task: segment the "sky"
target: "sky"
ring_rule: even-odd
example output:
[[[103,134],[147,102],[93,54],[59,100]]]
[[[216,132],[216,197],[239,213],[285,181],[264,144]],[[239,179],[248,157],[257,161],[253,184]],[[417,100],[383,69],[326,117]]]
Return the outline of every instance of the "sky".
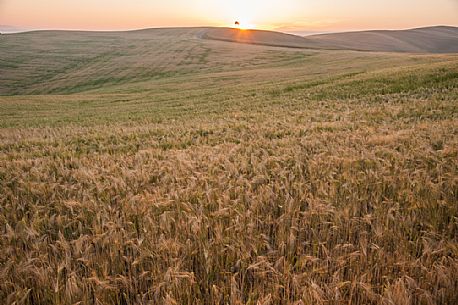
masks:
[[[235,21],[239,21],[242,27],[284,31],[285,32],[324,32],[371,29],[400,29],[436,25],[447,25],[458,26],[458,0],[230,0],[76,0],[0,0],[0,25],[5,28],[34,29],[72,29],[95,30],[122,30],[157,27],[206,26],[233,26]]]

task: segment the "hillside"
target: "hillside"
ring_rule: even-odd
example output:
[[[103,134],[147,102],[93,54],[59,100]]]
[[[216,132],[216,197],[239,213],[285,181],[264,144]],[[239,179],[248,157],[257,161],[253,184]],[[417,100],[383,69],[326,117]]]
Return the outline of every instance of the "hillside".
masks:
[[[451,27],[439,26],[437,27],[430,27],[406,30],[388,31],[367,31],[307,36],[306,39],[325,48],[327,47],[332,48],[371,51],[398,52],[429,53],[458,53],[458,27]]]
[[[375,31],[353,32],[315,35],[303,37],[271,31],[249,30],[242,30],[223,28],[218,28],[208,29],[203,36],[205,38],[235,42],[287,47],[298,48],[323,49],[358,50],[369,51],[392,52],[431,53],[454,53],[458,52],[458,28],[454,27],[431,27],[408,30],[390,31]]]
[[[39,93],[66,93],[79,92],[91,89],[128,83],[161,79],[174,76],[233,70],[250,67],[255,68],[294,61],[302,57],[317,54],[314,50],[327,49],[339,49],[401,52],[429,52],[433,53],[458,52],[458,32],[456,28],[439,27],[402,31],[380,31],[319,35],[305,38],[277,32],[253,30],[241,30],[226,28],[178,28],[150,29],[126,32],[87,32],[41,31],[2,35],[0,47],[0,94]],[[244,44],[230,44],[221,42],[239,42]],[[320,52],[322,56],[330,53]],[[255,47],[246,44],[260,45]],[[274,47],[285,47],[280,49]]]
[[[409,61],[409,57],[400,57],[396,55],[376,55],[370,54],[358,55],[345,51],[322,51],[299,48],[280,48],[272,46],[230,43],[217,40],[201,39],[206,35],[215,35],[219,37],[225,33],[251,33],[237,30],[209,28],[174,28],[170,29],[151,29],[127,32],[82,32],[60,31],[40,31],[17,34],[2,35],[0,46],[0,95],[37,94],[67,94],[98,90],[109,91],[126,85],[145,82],[150,85],[192,77],[200,80],[219,72],[221,77],[230,78],[232,83],[244,80],[248,74],[258,74],[257,78],[266,80],[270,77],[269,72],[272,67],[277,67],[286,75],[293,75],[299,66],[305,66],[311,77],[317,77],[328,71],[340,71],[342,67],[348,67],[349,72],[359,72],[394,61],[399,62]],[[270,32],[256,31],[248,35],[255,37],[257,43],[298,46],[302,38],[296,36]],[[350,63],[354,57],[361,58],[357,63]],[[372,57],[378,57],[379,61],[374,61]]]
[[[41,31],[7,35],[2,35],[0,47],[0,94],[17,94],[72,93],[85,91],[91,89],[144,81],[153,81],[192,74],[198,74],[221,71],[236,70],[243,66],[247,67],[271,64],[276,61],[265,48],[260,49],[234,44],[224,44],[207,40],[203,40],[198,37],[203,29],[196,28],[186,29],[154,29],[126,32],[87,32]]]
[[[322,45],[317,44],[312,41],[299,36],[272,31],[258,30],[241,30],[233,28],[207,28],[202,34],[202,38],[225,41],[242,43],[284,47],[295,48],[318,48]]]

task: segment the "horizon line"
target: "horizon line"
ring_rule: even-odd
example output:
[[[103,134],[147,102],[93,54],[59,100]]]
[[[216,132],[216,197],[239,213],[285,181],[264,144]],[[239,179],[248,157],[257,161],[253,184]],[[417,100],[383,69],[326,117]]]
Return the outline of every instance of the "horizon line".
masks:
[[[226,26],[212,26],[208,25],[194,26],[164,26],[122,29],[95,29],[73,28],[23,28],[18,26],[4,25],[0,25],[0,32],[2,35],[38,32],[53,31],[72,32],[105,33],[128,32],[132,32],[146,30],[173,29],[187,29],[210,28],[232,28],[236,29],[236,27]],[[317,30],[297,29],[284,31],[280,28],[276,29],[250,28],[244,29],[245,30],[266,31],[284,33],[288,34],[301,33],[309,33],[309,35],[324,33],[332,34],[335,33],[361,32],[372,31],[393,31],[412,30],[429,28],[440,27],[447,27],[458,28],[458,25],[436,24],[438,25],[428,25],[404,28],[375,28],[359,29],[337,30]],[[11,30],[4,31],[2,28],[6,29],[11,28]]]

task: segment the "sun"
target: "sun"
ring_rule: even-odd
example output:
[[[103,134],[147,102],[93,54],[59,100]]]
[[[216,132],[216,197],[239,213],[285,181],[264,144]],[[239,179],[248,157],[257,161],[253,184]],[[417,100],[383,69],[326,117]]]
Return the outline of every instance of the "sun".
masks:
[[[241,30],[256,29],[256,25],[255,24],[244,21],[241,20],[243,19],[239,19],[234,23],[234,27],[239,29]]]
[[[236,28],[243,29],[253,29],[257,28],[257,24],[260,20],[265,14],[266,7],[261,0],[230,0],[232,1],[217,2],[221,4],[219,9],[226,20],[233,20],[232,23]],[[238,24],[234,25],[237,20]]]
[[[227,27],[228,26],[241,29],[259,29],[270,30],[292,21],[297,13],[297,6],[298,0],[233,0],[229,1],[225,0],[212,0],[208,6],[199,5],[199,14],[205,14],[205,18],[208,22],[217,26]],[[198,3],[207,3],[207,1],[199,0]],[[235,25],[236,20],[239,24]]]

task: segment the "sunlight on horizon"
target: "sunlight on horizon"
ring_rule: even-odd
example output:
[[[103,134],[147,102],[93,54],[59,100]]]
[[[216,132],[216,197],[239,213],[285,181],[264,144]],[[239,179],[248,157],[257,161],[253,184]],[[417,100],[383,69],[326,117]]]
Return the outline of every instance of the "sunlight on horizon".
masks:
[[[220,22],[222,27],[223,26],[232,20],[236,20],[240,22],[240,29],[272,28],[272,23],[276,22],[280,22],[289,18],[294,15],[294,9],[297,5],[297,2],[293,0],[271,0],[267,1],[259,0],[246,1],[240,0],[226,1],[218,0],[213,2],[211,7],[208,7],[215,13],[211,14],[214,20],[210,20],[216,23]]]
[[[241,30],[253,29],[257,29],[257,26],[255,24],[247,22],[242,19],[238,19],[235,23],[233,27],[234,27]]]
[[[193,1],[179,0],[170,0],[165,3],[160,3],[147,0],[126,1],[96,0],[41,0],[40,2],[31,0],[1,0],[0,5],[0,26],[15,26],[29,28],[90,29],[109,30],[134,29],[153,27],[214,26],[234,27],[234,22],[239,20],[241,28],[276,30],[341,30],[382,28],[391,29],[443,24],[458,26],[458,3],[454,0],[437,0],[432,7],[430,0],[387,0],[382,3],[369,3],[363,0],[323,0],[319,1],[305,0],[197,0]]]

